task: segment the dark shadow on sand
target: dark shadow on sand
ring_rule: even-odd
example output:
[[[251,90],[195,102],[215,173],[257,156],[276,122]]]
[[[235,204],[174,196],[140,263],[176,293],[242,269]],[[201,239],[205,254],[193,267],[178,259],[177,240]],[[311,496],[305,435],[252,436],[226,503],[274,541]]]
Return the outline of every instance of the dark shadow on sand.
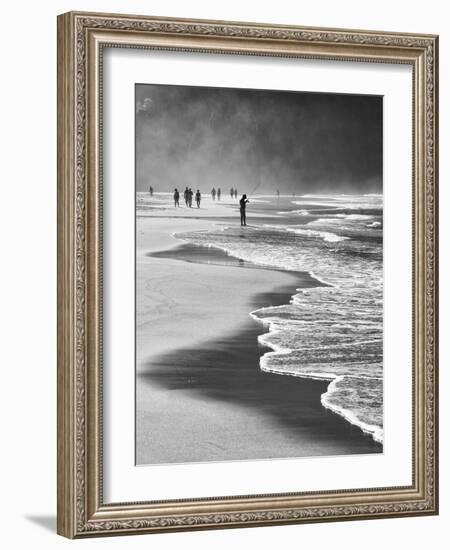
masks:
[[[155,384],[174,391],[173,407],[177,407],[176,391],[189,389],[200,399],[218,400],[248,408],[250,414],[265,414],[275,420],[278,427],[291,441],[298,440],[298,448],[293,456],[307,456],[311,454],[304,446],[313,445],[322,449],[324,455],[337,455],[379,453],[383,450],[382,445],[374,441],[372,437],[321,405],[320,396],[326,392],[329,382],[262,372],[259,365],[259,356],[272,349],[259,345],[257,337],[267,330],[263,325],[249,317],[248,323],[234,335],[211,341],[197,348],[180,349],[162,355],[150,361],[146,372],[139,374],[141,383]],[[276,292],[256,294],[252,301],[252,309],[287,304],[295,290],[295,284],[280,287]],[[310,276],[311,284],[300,278],[304,273],[299,274],[299,286],[317,286],[318,282]],[[282,450],[276,451],[271,457],[287,456]],[[163,252],[159,257],[170,257],[167,252]],[[178,253],[172,257],[180,259],[180,248]],[[225,255],[229,261],[236,259]]]
[[[178,246],[172,249],[149,253],[146,256],[157,258],[173,259],[183,261],[190,263],[198,263],[210,265],[219,265],[231,267],[239,267],[261,269],[261,266],[248,261],[243,260],[228,254],[219,248],[186,243]],[[264,267],[264,269],[278,271],[276,268]],[[313,278],[311,282],[316,282]],[[309,286],[315,286],[313,283]]]

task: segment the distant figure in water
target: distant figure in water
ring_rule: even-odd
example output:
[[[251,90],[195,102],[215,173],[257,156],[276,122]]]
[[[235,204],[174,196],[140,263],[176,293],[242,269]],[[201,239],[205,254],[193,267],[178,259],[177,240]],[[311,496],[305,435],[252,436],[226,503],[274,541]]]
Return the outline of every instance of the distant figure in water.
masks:
[[[216,192],[215,188],[213,188],[211,192],[212,199],[215,200]]]
[[[197,208],[200,208],[201,196],[201,194],[199,190],[197,189],[195,196],[196,204],[197,204]]]
[[[278,189],[276,192],[277,196],[277,200],[279,200],[280,196],[280,192]]]
[[[189,188],[188,193],[188,205],[190,209],[192,206],[193,192],[191,188]]]
[[[221,190],[222,189],[218,188],[217,193],[217,199],[220,200],[221,198]]]
[[[184,198],[186,207],[188,206],[189,196],[189,191],[188,187],[186,187],[184,193]]]
[[[174,189],[174,193],[173,195],[175,207],[179,207],[179,201],[180,195],[177,189],[177,188]]]
[[[233,198],[234,196],[234,189],[232,186],[230,189],[230,197]]]
[[[237,198],[238,196],[238,191],[236,187],[234,190],[234,198]]]
[[[240,204],[240,212],[241,226],[246,226],[246,205],[249,201],[247,198],[246,194],[243,194],[242,197],[239,202]]]
[[[153,194],[154,191],[152,186],[150,186],[149,189],[149,193],[152,198]]]
[[[293,191],[292,196],[293,197],[295,198],[295,191]]]

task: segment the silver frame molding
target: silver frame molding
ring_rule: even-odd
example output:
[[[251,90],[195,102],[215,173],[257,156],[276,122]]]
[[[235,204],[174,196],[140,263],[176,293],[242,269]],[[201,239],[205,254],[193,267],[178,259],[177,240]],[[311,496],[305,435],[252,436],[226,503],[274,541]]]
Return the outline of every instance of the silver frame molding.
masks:
[[[229,22],[70,12],[58,17],[58,526],[58,533],[69,538],[204,529],[438,514],[438,312],[437,308],[438,290],[438,162],[438,36]],[[102,52],[104,47],[120,47],[255,55],[410,64],[413,69],[413,196],[409,199],[413,201],[413,344],[413,485],[406,487],[242,496],[157,502],[149,500],[145,502],[104,504],[102,493],[102,142]]]

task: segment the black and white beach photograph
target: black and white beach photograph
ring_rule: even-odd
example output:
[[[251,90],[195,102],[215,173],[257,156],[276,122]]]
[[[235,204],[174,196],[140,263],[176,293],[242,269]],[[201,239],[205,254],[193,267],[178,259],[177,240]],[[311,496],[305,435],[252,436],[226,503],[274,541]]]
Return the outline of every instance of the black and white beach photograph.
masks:
[[[383,100],[382,96],[169,85],[144,83],[135,85],[136,288],[135,295],[136,346],[135,460],[137,465],[169,464],[383,453]]]

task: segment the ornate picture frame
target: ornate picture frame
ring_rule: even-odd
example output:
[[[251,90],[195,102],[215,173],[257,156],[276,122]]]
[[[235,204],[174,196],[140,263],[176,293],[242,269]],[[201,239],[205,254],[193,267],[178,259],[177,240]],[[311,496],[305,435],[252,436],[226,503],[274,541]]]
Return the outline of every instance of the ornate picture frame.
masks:
[[[58,533],[69,538],[158,532],[427,515],[438,514],[438,276],[438,37],[431,35],[269,25],[262,24],[71,12],[58,16]],[[328,490],[218,497],[154,500],[150,490],[147,501],[104,502],[103,449],[103,227],[102,221],[103,195],[102,113],[103,55],[106,48],[122,48],[240,55],[375,63],[403,64],[412,67],[412,190],[412,226],[413,320],[411,353],[413,369],[412,470],[411,485],[353,489]]]

